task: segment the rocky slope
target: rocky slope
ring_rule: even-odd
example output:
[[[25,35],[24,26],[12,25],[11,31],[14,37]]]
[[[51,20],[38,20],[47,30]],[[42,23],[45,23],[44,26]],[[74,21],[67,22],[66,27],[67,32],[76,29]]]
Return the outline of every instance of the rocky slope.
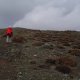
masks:
[[[48,31],[32,30],[21,28],[14,28],[14,31],[13,42],[9,44],[6,44],[5,40],[5,36],[4,39],[2,36],[0,39],[0,80],[80,80],[80,32],[72,31]],[[0,30],[0,35],[4,35],[3,34],[5,30]]]

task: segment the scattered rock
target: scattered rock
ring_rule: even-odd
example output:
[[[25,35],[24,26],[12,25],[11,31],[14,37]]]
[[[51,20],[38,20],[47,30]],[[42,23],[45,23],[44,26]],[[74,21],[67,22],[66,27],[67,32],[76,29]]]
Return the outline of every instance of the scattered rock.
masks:
[[[42,47],[46,49],[53,49],[53,45],[49,43],[45,43]]]
[[[32,56],[37,57],[36,53],[35,55]]]

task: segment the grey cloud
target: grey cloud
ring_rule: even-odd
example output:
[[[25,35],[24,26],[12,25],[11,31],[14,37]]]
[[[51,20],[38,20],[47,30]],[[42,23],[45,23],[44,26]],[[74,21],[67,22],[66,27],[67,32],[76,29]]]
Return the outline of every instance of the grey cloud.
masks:
[[[0,0],[0,27],[1,25],[0,29],[1,27],[5,27],[9,25],[13,25],[13,27],[22,27],[34,29],[47,29],[64,30],[69,29],[74,30],[72,29],[79,30],[80,28],[79,29],[80,23],[80,0]],[[11,20],[12,15],[14,18],[14,20]],[[4,22],[5,18],[7,21],[8,22]]]
[[[1,28],[4,27],[9,26],[7,25],[12,25],[17,21],[20,19],[22,19],[26,13],[27,13],[34,8],[32,7],[35,6],[35,2],[33,5],[33,0],[27,1],[29,0],[23,0],[25,1],[21,0],[0,0],[0,19],[1,23],[0,24]],[[13,15],[14,19],[12,22],[11,20],[10,16],[11,18]],[[7,23],[4,22],[5,18],[7,21]]]
[[[36,29],[44,29],[53,30],[51,29],[58,30],[68,30],[66,29],[73,30],[78,30],[78,28],[77,26],[80,26],[80,11],[79,7],[80,1],[78,0],[52,0],[54,1],[50,0],[42,0],[44,1],[40,0],[42,1],[40,3],[44,2],[42,3],[44,4],[42,4],[37,3],[39,4],[35,6],[30,12],[26,14],[24,18],[15,23],[14,26],[19,26],[23,27],[22,26],[27,28]],[[76,26],[77,28],[75,28]]]

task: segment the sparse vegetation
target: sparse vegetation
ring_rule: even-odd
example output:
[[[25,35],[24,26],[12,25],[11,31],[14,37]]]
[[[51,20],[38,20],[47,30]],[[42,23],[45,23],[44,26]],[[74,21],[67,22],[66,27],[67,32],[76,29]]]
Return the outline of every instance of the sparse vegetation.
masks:
[[[66,65],[70,67],[75,67],[77,65],[76,61],[74,57],[66,56],[60,56],[58,60],[59,64]]]
[[[68,66],[59,65],[58,67],[57,65],[55,69],[60,72],[66,74],[70,74],[71,72],[71,68],[67,67]]]
[[[35,41],[31,44],[34,46],[40,46],[44,45],[44,43],[40,41],[36,41],[35,43]]]
[[[70,49],[69,52],[71,55],[79,56],[80,58],[80,49]]]
[[[18,36],[13,37],[13,42],[20,43],[24,43],[26,41],[25,37],[21,36],[16,35]]]
[[[75,80],[76,79],[80,79],[80,44],[79,46],[80,40],[80,32],[74,31],[48,31],[32,30],[21,28],[14,28],[14,31],[13,42],[9,44],[5,44],[5,38],[1,38],[0,51],[0,80],[65,80],[65,76],[62,75],[66,74],[70,75],[67,77],[66,76],[66,80],[71,80],[71,77]],[[4,30],[1,30],[1,36],[4,32]],[[70,76],[72,75],[74,75],[74,76]],[[76,36],[76,40],[75,38]]]

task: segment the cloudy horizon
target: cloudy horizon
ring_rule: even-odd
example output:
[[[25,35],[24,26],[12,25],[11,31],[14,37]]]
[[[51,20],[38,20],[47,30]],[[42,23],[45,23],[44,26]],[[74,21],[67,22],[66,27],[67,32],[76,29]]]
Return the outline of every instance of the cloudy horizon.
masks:
[[[8,1],[4,0],[0,0],[0,28],[2,28],[6,27],[10,25],[14,27],[22,27],[30,29],[34,29],[49,30],[80,30],[80,0],[6,0]]]

